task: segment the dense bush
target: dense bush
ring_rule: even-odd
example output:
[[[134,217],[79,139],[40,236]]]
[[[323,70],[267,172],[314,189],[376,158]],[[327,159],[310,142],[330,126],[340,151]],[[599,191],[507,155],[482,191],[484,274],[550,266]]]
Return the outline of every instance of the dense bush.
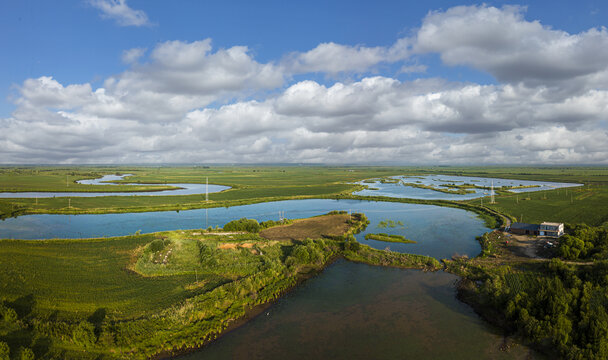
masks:
[[[0,360],[9,360],[10,350],[10,349],[7,343],[3,342],[0,342]]]
[[[163,250],[165,247],[165,241],[162,239],[156,239],[149,243],[147,249],[150,252],[157,252]]]
[[[254,233],[258,233],[261,229],[260,225],[257,220],[253,219],[241,218],[241,219],[228,222],[223,228],[224,231],[244,231]]]
[[[74,343],[82,346],[86,348],[90,346],[95,343],[96,339],[94,332],[94,325],[87,321],[81,321],[78,325],[74,330],[72,336]]]
[[[546,264],[542,272],[531,274],[513,272],[507,267],[503,267],[491,275],[487,274],[476,292],[479,303],[486,308],[490,308],[502,315],[507,326],[518,333],[524,338],[550,351],[557,351],[562,357],[570,359],[608,359],[608,314],[605,307],[608,302],[608,294],[605,289],[608,284],[608,262],[601,262],[577,269],[564,263],[556,258]]]
[[[558,253],[562,258],[571,260],[586,259],[608,259],[608,230],[604,227],[592,227],[582,224],[577,225],[567,228],[567,234],[560,238],[558,249]]]

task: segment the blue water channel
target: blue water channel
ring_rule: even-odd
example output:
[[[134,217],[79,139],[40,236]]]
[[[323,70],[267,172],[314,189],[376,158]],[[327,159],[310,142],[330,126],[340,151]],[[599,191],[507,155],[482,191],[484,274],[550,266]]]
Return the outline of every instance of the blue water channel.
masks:
[[[259,221],[278,220],[280,211],[288,218],[304,218],[327,213],[333,210],[342,210],[352,212],[364,212],[371,222],[366,230],[357,236],[359,241],[380,249],[388,247],[392,250],[432,256],[438,258],[448,258],[455,254],[478,255],[480,247],[475,238],[488,230],[475,214],[459,209],[426,205],[352,200],[309,199],[311,200],[293,200],[263,203],[239,206],[181,211],[112,214],[72,215],[29,215],[6,219],[0,222],[0,238],[27,239],[71,238],[106,237],[132,234],[140,230],[145,233],[169,230],[186,229],[193,229],[222,226],[229,221],[245,217],[254,218]],[[415,244],[388,243],[363,239],[366,233],[380,233],[399,234],[418,242]],[[381,227],[380,222],[393,220],[394,227]]]
[[[379,179],[373,183],[359,182],[359,184],[366,185],[370,188],[354,193],[355,195],[370,196],[380,196],[402,198],[448,200],[468,200],[491,195],[491,190],[485,189],[469,189],[476,192],[473,193],[460,195],[403,185],[403,183],[412,183],[450,190],[451,189],[441,185],[453,184],[458,185],[467,184],[471,184],[482,187],[490,187],[493,185],[495,189],[505,186],[511,187],[526,186],[536,186],[509,190],[514,193],[519,193],[582,186],[583,184],[540,181],[520,180],[492,178],[440,175],[429,175],[427,176],[395,176],[390,178],[401,180],[399,183],[381,183]]]

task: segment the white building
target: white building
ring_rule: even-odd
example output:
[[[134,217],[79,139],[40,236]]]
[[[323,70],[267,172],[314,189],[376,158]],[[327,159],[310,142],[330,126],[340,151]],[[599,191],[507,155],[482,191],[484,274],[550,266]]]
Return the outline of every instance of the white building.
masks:
[[[561,223],[544,222],[540,224],[539,233],[540,236],[556,237],[556,238],[561,236],[564,235],[564,224],[562,223]]]

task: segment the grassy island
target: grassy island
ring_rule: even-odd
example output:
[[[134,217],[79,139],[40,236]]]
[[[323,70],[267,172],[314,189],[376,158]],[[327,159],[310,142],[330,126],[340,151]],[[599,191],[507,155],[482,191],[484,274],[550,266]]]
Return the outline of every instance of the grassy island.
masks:
[[[408,239],[403,236],[399,235],[391,235],[383,233],[380,233],[376,234],[367,234],[364,239],[369,239],[386,242],[405,243],[416,243],[416,241]]]

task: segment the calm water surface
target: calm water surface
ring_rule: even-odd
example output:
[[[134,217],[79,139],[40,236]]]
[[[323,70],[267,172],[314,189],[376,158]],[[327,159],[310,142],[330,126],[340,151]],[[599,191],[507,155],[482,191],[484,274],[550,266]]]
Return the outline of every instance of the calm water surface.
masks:
[[[185,360],[206,359],[525,359],[529,349],[518,345],[512,347],[508,353],[499,350],[504,338],[487,325],[467,306],[456,299],[454,284],[458,277],[444,272],[426,273],[419,271],[377,267],[340,261],[325,270],[322,274],[306,282],[256,318],[201,350],[180,358]]]
[[[521,180],[458,176],[436,175],[430,175],[428,176],[395,176],[391,178],[402,180],[406,183],[416,183],[437,188],[450,189],[440,185],[449,184],[457,184],[455,185],[469,184],[486,187],[490,187],[493,181],[494,188],[499,188],[503,186],[516,186],[537,185],[537,187],[516,189],[510,190],[515,193],[555,189],[567,187],[582,186],[582,184]],[[482,189],[470,189],[476,192],[462,195],[455,194],[451,194],[425,189],[406,186],[400,183],[395,184],[383,183],[377,181],[373,183],[359,183],[379,190],[364,190],[354,193],[355,195],[370,196],[379,196],[420,199],[453,200],[465,200],[477,198],[490,195],[490,190]]]
[[[474,256],[480,252],[480,247],[474,237],[488,231],[482,221],[472,213],[459,209],[425,205],[347,200],[309,199],[273,202],[223,208],[202,209],[182,211],[111,214],[75,215],[29,215],[6,219],[0,222],[0,238],[29,239],[70,238],[82,238],[125,235],[132,234],[139,230],[145,233],[168,230],[202,228],[221,226],[231,220],[245,217],[258,219],[258,221],[277,220],[281,210],[287,218],[303,218],[323,214],[333,210],[341,210],[365,213],[371,222],[366,230],[357,236],[359,241],[381,249],[388,247],[393,250],[432,256],[439,258],[448,258],[456,253]],[[365,234],[378,232],[399,234],[418,242],[417,244],[388,243],[364,239]],[[385,228],[379,227],[380,222],[385,220],[400,221],[404,224]]]

